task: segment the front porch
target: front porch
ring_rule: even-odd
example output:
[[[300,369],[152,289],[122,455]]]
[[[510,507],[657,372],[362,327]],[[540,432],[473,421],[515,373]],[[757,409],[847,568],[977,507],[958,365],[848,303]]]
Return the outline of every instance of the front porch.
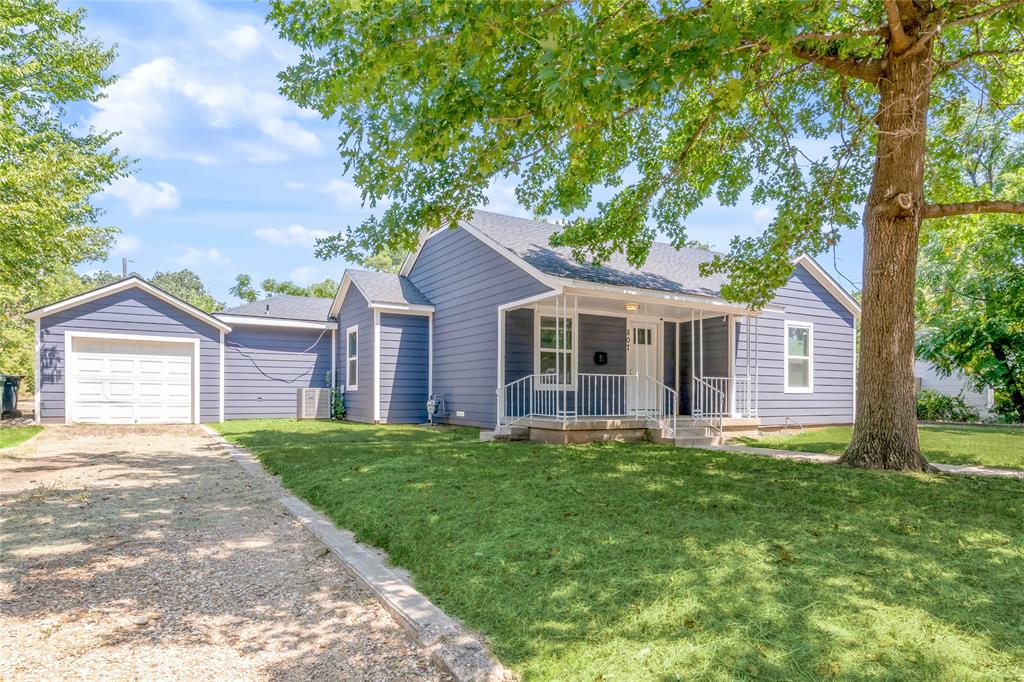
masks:
[[[727,430],[755,430],[758,425],[757,316],[694,296],[640,296],[626,292],[581,292],[566,290],[503,306],[499,311],[498,435],[510,435],[527,430],[534,439],[566,443],[593,440],[637,440],[641,438],[722,438]]]

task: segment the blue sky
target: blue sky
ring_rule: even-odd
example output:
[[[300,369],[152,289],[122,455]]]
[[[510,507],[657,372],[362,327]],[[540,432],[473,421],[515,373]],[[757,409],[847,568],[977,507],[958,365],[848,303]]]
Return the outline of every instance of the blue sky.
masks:
[[[103,222],[120,227],[123,232],[107,263],[86,263],[80,270],[120,270],[122,257],[131,258],[130,268],[148,277],[155,271],[188,267],[199,273],[218,300],[235,303],[227,291],[239,272],[308,284],[326,277],[339,278],[347,264],[340,260],[324,262],[313,257],[313,240],[364,219],[371,212],[360,207],[359,191],[343,174],[337,150],[338,127],[313,112],[302,111],[278,94],[276,73],[297,58],[296,48],[280,40],[264,21],[266,6],[264,2],[87,2],[89,33],[118,48],[114,70],[120,78],[96,106],[77,107],[70,113],[81,124],[122,131],[115,144],[137,161],[133,177],[119,181],[96,200],[107,212]],[[759,234],[773,217],[771,208],[743,202],[732,208],[711,202],[687,220],[688,235],[725,251],[732,236]],[[858,233],[846,233],[835,255],[839,273],[860,284],[861,239]],[[515,201],[512,182],[498,180],[490,187],[488,211],[529,216]],[[818,259],[835,274],[832,256],[827,254]]]

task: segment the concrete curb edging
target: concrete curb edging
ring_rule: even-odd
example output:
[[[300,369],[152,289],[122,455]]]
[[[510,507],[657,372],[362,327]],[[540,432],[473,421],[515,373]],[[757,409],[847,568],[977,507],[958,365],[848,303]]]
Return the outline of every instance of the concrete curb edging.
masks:
[[[839,460],[839,456],[823,454],[735,445],[719,445],[717,446],[702,446],[698,449],[717,451],[727,451],[783,459],[787,459],[829,464],[834,463]],[[954,465],[935,463],[930,463],[937,469],[944,473],[953,474],[1024,479],[1024,471],[1018,470],[988,467],[977,465]]]
[[[339,529],[326,517],[286,490],[275,476],[266,471],[253,454],[226,441],[219,433],[204,425],[205,432],[250,475],[270,483],[278,490],[280,502],[299,522],[327,547],[357,581],[372,594],[418,644],[428,651],[433,661],[458,682],[504,682],[515,679],[514,675],[493,658],[481,640],[466,631],[460,623],[446,614],[413,587],[405,577],[384,562],[382,554],[356,542],[352,532]]]

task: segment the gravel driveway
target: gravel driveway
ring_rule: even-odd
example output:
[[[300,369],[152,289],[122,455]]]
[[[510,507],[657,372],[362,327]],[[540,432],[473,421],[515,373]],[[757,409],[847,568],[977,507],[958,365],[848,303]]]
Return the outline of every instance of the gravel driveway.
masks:
[[[268,489],[250,478],[197,427],[50,427],[36,439],[0,459],[0,649],[0,680],[104,679],[262,679],[427,680],[444,678],[383,609],[349,577],[322,545],[286,513]]]

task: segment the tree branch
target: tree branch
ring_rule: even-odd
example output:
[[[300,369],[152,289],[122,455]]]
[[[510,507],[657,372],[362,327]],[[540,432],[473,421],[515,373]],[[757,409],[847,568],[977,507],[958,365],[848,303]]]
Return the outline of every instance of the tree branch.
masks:
[[[938,69],[945,71],[956,68],[965,63],[980,57],[994,57],[1005,56],[1024,53],[1024,46],[1016,48],[1005,49],[981,50],[964,55],[949,61],[943,60],[939,62]]]
[[[881,65],[878,60],[869,58],[842,58],[827,54],[820,54],[811,50],[807,50],[793,45],[791,49],[792,54],[797,58],[825,67],[843,75],[876,84],[882,73]]]
[[[922,211],[922,219],[950,217],[988,213],[1024,214],[1024,202],[993,200],[981,200],[981,201],[941,204],[926,204]]]
[[[1024,4],[1024,0],[1008,0],[1008,1],[973,14],[965,15],[952,19],[945,24],[951,26],[975,22],[999,12],[1008,9]]]
[[[890,43],[894,54],[898,54],[909,48],[912,43],[911,39],[907,36],[903,28],[899,10],[895,0],[884,0],[884,4],[887,17],[887,24],[890,35]]]
[[[799,34],[793,38],[793,41],[818,41],[827,42],[849,38],[858,37],[879,36],[888,37],[889,31],[887,27],[878,27],[828,33],[807,33]]]

